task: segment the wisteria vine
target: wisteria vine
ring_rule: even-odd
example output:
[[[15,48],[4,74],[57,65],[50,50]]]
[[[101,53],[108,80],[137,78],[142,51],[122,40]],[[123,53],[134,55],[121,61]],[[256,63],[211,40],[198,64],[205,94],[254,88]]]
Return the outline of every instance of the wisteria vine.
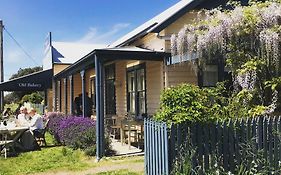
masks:
[[[176,57],[190,56],[189,60],[199,59],[198,63],[203,62],[203,63],[214,58],[217,53],[222,55],[228,64],[227,65],[230,69],[235,82],[232,84],[236,84],[241,88],[251,91],[264,89],[263,87],[258,87],[265,81],[271,80],[272,78],[280,76],[280,69],[281,21],[281,3],[277,2],[266,2],[264,3],[254,3],[250,6],[236,6],[232,11],[225,11],[217,9],[204,12],[204,20],[199,21],[193,25],[186,25],[176,34],[172,35],[171,40],[171,51],[172,57],[178,56]],[[267,113],[274,111],[277,101],[278,95],[278,91],[275,90],[271,96],[274,98],[269,106],[270,110],[267,110]],[[249,67],[245,70],[241,68],[249,61],[259,61],[263,65]],[[266,74],[262,78],[257,76],[264,74]]]

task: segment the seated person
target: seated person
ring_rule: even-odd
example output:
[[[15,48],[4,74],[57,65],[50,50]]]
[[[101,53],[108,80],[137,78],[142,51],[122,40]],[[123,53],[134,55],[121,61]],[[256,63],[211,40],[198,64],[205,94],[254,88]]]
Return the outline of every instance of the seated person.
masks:
[[[3,119],[5,119],[9,118],[9,117],[11,114],[11,107],[10,109],[9,107],[5,109],[2,114]]]
[[[35,109],[31,108],[28,113],[29,115],[27,116],[31,118],[27,120],[26,121],[25,126],[29,126],[29,130],[25,131],[21,137],[21,145],[23,146],[24,150],[34,150],[41,149],[34,138],[40,134],[40,129],[43,129],[43,121],[42,117],[38,114],[37,114]],[[24,120],[23,117],[24,119],[23,115],[20,114],[18,120]],[[24,111],[25,113],[25,108]]]
[[[44,128],[43,122],[43,118],[38,114],[37,114],[35,109],[33,108],[32,107],[29,111],[29,115],[31,118],[30,122],[29,123],[30,130],[33,131],[40,130]]]
[[[27,108],[23,106],[20,108],[20,113],[17,117],[16,125],[17,124],[19,126],[29,126],[30,116],[28,115]]]

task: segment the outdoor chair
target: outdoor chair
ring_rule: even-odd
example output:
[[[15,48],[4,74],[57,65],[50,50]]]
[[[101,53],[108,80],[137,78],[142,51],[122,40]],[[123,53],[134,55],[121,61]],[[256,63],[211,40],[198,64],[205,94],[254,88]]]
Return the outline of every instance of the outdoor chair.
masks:
[[[112,121],[111,129],[110,134],[110,136],[114,138],[115,140],[118,133],[120,136],[121,129],[121,124],[122,118],[115,115],[111,117]]]
[[[138,131],[137,136],[138,143],[138,147],[139,149],[142,148],[143,150],[144,142],[144,131],[143,133],[140,129],[140,131]]]
[[[47,146],[46,139],[45,141],[45,136],[46,128],[42,129],[33,131],[34,132],[34,136],[36,141],[39,146],[44,146],[42,145]]]
[[[35,130],[34,132],[34,136],[36,141],[39,146],[47,146],[47,144],[45,138],[46,129],[47,129],[48,120],[47,120],[44,125],[44,128],[43,129]]]
[[[12,146],[12,145],[14,141],[12,140],[8,140],[8,135],[9,133],[7,129],[3,130],[0,130],[0,148],[1,154],[4,153],[5,160],[7,157],[7,149]]]
[[[138,142],[138,129],[136,125],[130,125],[132,126],[126,125],[121,126],[123,127],[124,137],[125,143],[128,138],[128,143],[130,138],[131,141],[133,138],[133,142]]]

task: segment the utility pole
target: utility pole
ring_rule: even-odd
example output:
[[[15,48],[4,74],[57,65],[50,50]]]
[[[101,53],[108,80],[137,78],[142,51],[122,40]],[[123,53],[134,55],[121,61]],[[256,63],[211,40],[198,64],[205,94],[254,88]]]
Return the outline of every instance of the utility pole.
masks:
[[[0,82],[3,82],[4,81],[4,77],[3,62],[3,30],[4,28],[2,20],[0,20]],[[4,107],[4,95],[3,91],[0,91],[0,110],[3,111]]]

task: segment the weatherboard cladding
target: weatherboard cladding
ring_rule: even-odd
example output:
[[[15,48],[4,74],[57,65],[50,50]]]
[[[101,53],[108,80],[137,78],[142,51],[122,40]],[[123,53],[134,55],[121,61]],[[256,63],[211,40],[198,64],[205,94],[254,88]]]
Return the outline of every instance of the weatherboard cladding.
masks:
[[[162,68],[163,66],[163,62],[150,61],[146,61],[146,74],[147,98],[147,111],[148,115],[153,115],[158,108],[159,110],[160,104],[160,99],[161,91],[163,88],[163,72]]]

